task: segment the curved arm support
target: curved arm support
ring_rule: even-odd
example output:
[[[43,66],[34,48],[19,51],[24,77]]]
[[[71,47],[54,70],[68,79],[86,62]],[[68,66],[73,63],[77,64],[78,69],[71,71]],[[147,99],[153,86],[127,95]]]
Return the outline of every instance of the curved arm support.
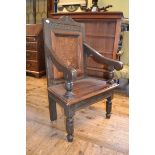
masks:
[[[84,52],[86,52],[88,56],[92,55],[99,63],[105,64],[109,66],[114,66],[112,68],[116,69],[117,70],[121,70],[123,67],[123,63],[119,61],[108,58],[105,57],[98,52],[87,44],[87,43],[82,44],[84,45]]]
[[[48,50],[47,48],[47,52],[46,52],[48,57],[50,57],[52,61],[59,71],[63,72],[65,80],[65,87],[66,91],[64,95],[67,98],[69,98],[73,96],[74,95],[72,91],[73,87],[73,83],[72,81],[76,79],[77,75],[77,73],[76,69],[73,68],[69,66],[67,66],[61,62],[62,61],[58,58],[57,57],[54,53],[55,52],[50,52],[49,48]]]
[[[70,81],[71,81],[75,80],[77,76],[77,72],[76,69],[73,68],[69,66],[67,66],[61,62],[62,61],[58,58],[57,57],[54,53],[55,52],[50,52],[50,51],[49,49],[47,53],[49,57],[50,57],[52,61],[55,65],[59,71],[63,72],[65,80]]]

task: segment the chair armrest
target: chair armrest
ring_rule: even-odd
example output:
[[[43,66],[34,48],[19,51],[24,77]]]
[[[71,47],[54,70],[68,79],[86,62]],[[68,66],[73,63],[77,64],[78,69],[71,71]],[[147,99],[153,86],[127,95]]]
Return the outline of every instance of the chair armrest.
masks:
[[[75,68],[68,66],[67,66],[64,64],[62,62],[54,53],[55,52],[51,52],[48,50],[47,54],[51,59],[52,61],[59,71],[63,72],[65,80],[68,81],[74,81],[72,80],[76,79],[77,75],[77,72]]]
[[[65,87],[66,91],[64,95],[67,98],[69,98],[73,96],[74,95],[72,91],[73,87],[73,80],[76,79],[77,75],[77,73],[76,69],[69,66],[67,66],[64,64],[62,62],[54,53],[55,52],[49,52],[51,51],[47,48],[49,47],[44,47],[46,48],[45,52],[46,50],[46,57],[49,57],[52,61],[59,71],[63,72],[65,80]]]
[[[98,52],[87,44],[87,43],[82,44],[84,45],[84,52],[86,52],[88,56],[93,55],[91,56],[95,57],[96,60],[100,63],[105,64],[111,66],[112,66],[115,68],[113,69],[120,70],[123,68],[123,63],[119,61],[108,58],[105,57]]]

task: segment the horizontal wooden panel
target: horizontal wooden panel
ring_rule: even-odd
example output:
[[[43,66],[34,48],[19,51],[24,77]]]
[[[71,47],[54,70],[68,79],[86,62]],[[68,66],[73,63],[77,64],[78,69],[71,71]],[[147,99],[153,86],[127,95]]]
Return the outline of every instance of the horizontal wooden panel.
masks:
[[[26,27],[26,36],[30,37],[33,36],[37,36],[43,31],[43,27],[42,24],[27,24]]]
[[[27,49],[26,54],[26,60],[36,60],[37,62],[37,58],[38,56],[37,51],[28,51]]]
[[[102,72],[108,72],[107,67],[107,66],[102,67],[104,68],[99,68],[91,67],[87,67],[87,70],[92,70]]]
[[[101,38],[99,37],[104,38],[114,38],[116,36],[112,35],[108,35],[110,34],[106,35],[98,34],[99,35],[93,34],[89,33],[91,34],[86,34],[86,38],[87,37],[95,38],[93,37],[97,38]]]
[[[89,37],[87,35],[86,40],[86,42],[92,47],[98,51],[100,51],[102,54],[105,50],[105,52],[113,53],[114,42],[114,38],[107,38],[101,37],[103,38],[99,37],[100,38],[96,37],[97,38],[93,37],[95,38]]]
[[[89,22],[85,22],[85,27],[86,35],[89,34],[100,36],[100,35],[107,36],[115,36],[115,34],[116,22],[114,21],[108,21],[110,22],[106,21],[97,21],[93,22],[87,21]]]
[[[104,78],[106,79],[108,76],[108,71],[106,69],[102,69],[90,67],[87,67],[86,72],[89,76],[97,77]]]
[[[36,42],[37,41],[37,37],[26,37],[26,42]]]
[[[100,69],[107,68],[104,66],[107,66],[98,62],[97,63],[97,59],[96,61],[92,56],[90,57],[88,57],[87,60],[87,67],[99,68]],[[109,58],[112,58],[112,54],[110,53],[111,54],[105,53],[102,54],[102,55]]]
[[[37,50],[37,42],[27,42],[26,45],[26,50]]]
[[[100,77],[102,78],[103,76],[103,72],[96,71],[94,70],[86,70],[86,72],[89,76]]]
[[[70,16],[77,21],[79,21],[84,20],[82,21],[91,20],[100,20],[98,19],[104,20],[108,19],[110,20],[114,20],[119,19],[119,20],[123,17],[123,13],[121,12],[114,12],[110,11],[104,12],[73,12],[69,13],[71,12],[56,13],[52,13],[50,9],[49,16],[50,18],[57,19],[61,17],[62,16],[66,16],[64,15]]]
[[[38,78],[44,75],[45,75],[46,71],[45,70],[41,70],[37,71],[26,70],[26,75],[31,76],[37,77]]]
[[[102,64],[97,62],[98,61],[95,61],[93,57],[88,57],[87,60],[87,66],[90,67],[99,68],[103,68],[103,65]]]
[[[36,61],[32,61],[28,60],[30,61],[26,61],[26,70],[37,71],[39,71],[38,62]]]
[[[104,53],[100,53],[105,57],[107,57],[112,59],[113,58],[113,54],[109,52],[102,52]]]

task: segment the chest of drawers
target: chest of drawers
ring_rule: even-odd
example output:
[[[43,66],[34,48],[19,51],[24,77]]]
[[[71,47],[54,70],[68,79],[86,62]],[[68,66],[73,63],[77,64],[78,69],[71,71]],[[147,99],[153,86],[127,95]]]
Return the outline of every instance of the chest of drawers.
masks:
[[[44,50],[43,33],[43,28],[41,24],[27,24],[26,27],[26,71],[27,75],[32,75],[36,77],[39,77],[45,74],[45,61]]]

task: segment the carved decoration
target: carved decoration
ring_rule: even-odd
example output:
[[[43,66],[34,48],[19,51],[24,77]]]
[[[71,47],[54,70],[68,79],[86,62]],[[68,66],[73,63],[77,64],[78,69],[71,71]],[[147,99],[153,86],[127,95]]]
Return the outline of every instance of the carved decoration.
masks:
[[[83,39],[82,28],[81,24],[74,21],[69,17],[62,16],[59,20],[51,20],[51,22],[48,18],[47,24],[48,22],[51,28],[51,35],[50,35],[52,46],[50,53],[58,60],[67,68],[73,68],[77,70],[77,75],[78,75],[82,76],[84,72],[83,61],[83,48],[82,43]],[[59,74],[60,78],[64,77],[63,76],[63,74]],[[53,71],[54,73],[56,69],[56,68],[54,66]],[[68,78],[65,74],[65,78],[69,79]]]
[[[73,116],[68,116],[66,119],[66,124],[67,138],[68,142],[72,142],[73,140],[74,126],[73,127],[74,124],[73,123],[74,119],[73,121]]]
[[[52,27],[52,29],[59,29],[64,30],[75,31],[79,31],[80,33],[81,29],[81,24],[74,21],[71,17],[67,16],[63,16],[58,20],[54,20],[50,22],[50,23]],[[73,24],[70,24],[71,23]]]
[[[45,46],[46,60],[48,83],[48,93],[51,97],[50,102],[50,111],[51,121],[56,120],[56,103],[60,104],[64,108],[64,112],[66,116],[66,124],[67,138],[68,142],[72,142],[73,140],[74,127],[73,116],[76,111],[87,106],[102,100],[102,99],[107,98],[106,107],[106,117],[110,119],[111,111],[111,107],[112,105],[111,98],[113,91],[118,85],[117,83],[111,84],[107,83],[107,80],[100,80],[96,78],[91,77],[87,77],[84,71],[86,63],[83,63],[87,57],[92,56],[100,63],[103,64],[108,65],[108,70],[112,73],[114,69],[118,70],[122,69],[123,65],[121,62],[105,57],[82,40],[82,32],[84,32],[82,29],[82,23],[80,29],[79,25],[74,22],[70,22],[71,27],[77,26],[77,30],[68,30],[68,24],[71,20],[69,18],[63,17],[54,24],[59,24],[59,29],[56,27],[52,27],[54,20],[50,19],[44,20],[44,40]],[[53,74],[51,65],[55,65],[59,71],[63,72],[65,81],[65,83],[57,83],[57,84],[48,81],[55,81],[52,79]],[[82,77],[75,78],[79,70],[81,70]],[[62,24],[62,29],[60,24],[63,19],[67,19]],[[64,30],[64,25],[67,25],[67,30]],[[61,40],[64,36],[63,41]],[[74,78],[76,81],[74,82]]]
[[[112,104],[111,100],[111,96],[107,98],[106,105],[106,117],[108,120],[111,116]]]

